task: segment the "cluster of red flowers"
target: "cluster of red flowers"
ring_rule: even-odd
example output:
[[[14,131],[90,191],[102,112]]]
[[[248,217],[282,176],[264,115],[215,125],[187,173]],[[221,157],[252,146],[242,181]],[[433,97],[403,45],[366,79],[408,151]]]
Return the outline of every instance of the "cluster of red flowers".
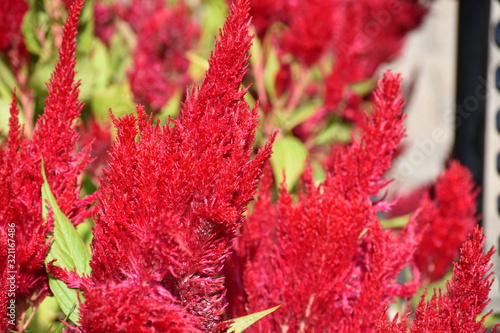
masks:
[[[0,230],[3,239],[8,225],[15,224],[14,241],[16,248],[15,267],[7,267],[7,256],[0,257],[0,266],[4,273],[8,271],[15,271],[17,287],[15,295],[19,321],[17,329],[23,328],[22,316],[29,307],[35,307],[50,293],[44,261],[49,247],[48,236],[52,229],[52,217],[45,222],[42,218],[42,201],[40,189],[43,181],[41,171],[41,162],[43,158],[49,183],[62,210],[76,226],[92,213],[87,210],[94,197],[80,198],[80,186],[77,179],[89,162],[90,145],[77,152],[78,137],[75,123],[84,104],[78,101],[78,83],[74,79],[76,30],[79,14],[83,1],[78,1],[73,8],[64,28],[64,39],[59,53],[60,57],[48,84],[49,94],[47,98],[44,113],[38,120],[31,139],[26,138],[19,124],[17,102],[14,96],[11,106],[10,130],[7,139],[0,148],[0,217]],[[15,328],[6,325],[2,328]],[[6,248],[5,243],[1,245]]]
[[[0,4],[0,16],[2,19],[0,22],[0,50],[5,50],[18,47],[22,44],[22,40],[20,32],[24,14],[25,14],[28,9],[27,3],[23,0],[17,1],[2,1]]]
[[[84,293],[78,305],[79,320],[72,329],[81,332],[227,332],[233,318],[280,305],[280,309],[252,325],[250,332],[390,332],[451,331],[484,332],[484,319],[475,321],[487,303],[492,280],[489,261],[493,251],[483,254],[484,238],[479,227],[475,229],[460,250],[461,257],[446,288],[427,302],[424,295],[413,313],[407,310],[391,321],[386,310],[398,298],[406,305],[425,280],[437,280],[447,271],[460,246],[477,222],[475,207],[476,192],[469,173],[456,162],[452,162],[402,230],[383,229],[377,212],[389,210],[392,204],[375,199],[388,182],[382,178],[390,166],[403,134],[401,77],[388,71],[378,83],[370,113],[359,117],[360,132],[350,144],[333,150],[326,162],[326,179],[317,185],[310,167],[302,174],[297,199],[282,183],[275,203],[273,199],[273,175],[268,163],[276,133],[271,134],[264,146],[256,151],[253,146],[259,121],[257,106],[250,107],[244,99],[247,89],[241,86],[248,69],[250,0],[235,0],[210,58],[209,68],[201,85],[190,90],[178,116],[162,125],[147,114],[144,106],[138,106],[135,114],[113,119],[118,134],[110,150],[109,166],[95,195],[80,199],[80,176],[90,161],[90,145],[79,149],[76,121],[84,105],[78,101],[78,83],[74,78],[76,30],[83,0],[68,1],[69,16],[64,27],[63,40],[55,70],[50,80],[45,112],[38,120],[31,139],[25,138],[19,123],[15,97],[11,105],[10,132],[0,147],[0,270],[3,284],[9,271],[16,271],[17,324],[12,326],[4,315],[0,316],[1,329],[26,330],[25,314],[29,307],[33,309],[50,293],[44,262],[49,246],[54,216],[42,220],[41,160],[45,165],[48,182],[63,212],[75,226],[92,214],[94,219],[90,275],[83,277],[49,263],[49,273]],[[315,17],[332,16],[328,1],[311,1],[302,5],[279,1],[256,20],[258,34],[264,34],[277,14],[273,11],[281,5],[294,20],[286,22],[290,30],[304,36],[319,32],[321,26],[303,26]],[[316,61],[311,57],[337,37],[330,31],[321,31],[323,37],[307,46],[296,57],[307,64]],[[182,9],[182,3],[172,11],[161,11],[137,30],[153,32],[165,18],[190,26],[172,13]],[[15,223],[16,268],[8,269],[7,226]],[[168,31],[145,43],[159,48],[177,39]],[[9,301],[4,284],[0,285],[0,304],[4,309]],[[297,51],[297,43],[285,35],[283,48]],[[440,232],[451,225],[456,230],[455,237],[445,239]],[[258,198],[250,212],[245,214],[262,177]],[[406,7],[419,8],[413,1],[401,1]],[[394,25],[415,24],[399,18]],[[366,0],[368,11],[380,8]],[[167,56],[170,67],[180,59]],[[97,201],[95,209],[88,209],[92,199]],[[353,3],[346,10],[358,11]]]
[[[400,50],[406,33],[418,26],[428,10],[416,0],[390,1],[380,1],[366,0],[355,2],[340,0],[322,0],[302,1],[280,0],[276,1],[256,0],[251,0],[251,13],[258,36],[263,37],[269,30],[280,29],[279,25],[284,25],[283,38],[277,41],[283,52],[291,53],[301,62],[309,66],[319,61],[324,55],[333,50],[338,54],[349,53],[355,57],[350,59],[341,59],[350,61],[354,67],[348,67],[351,77],[355,80],[370,77],[380,64],[394,57]],[[344,33],[348,27],[350,33]]]
[[[191,78],[188,73],[189,61],[185,53],[192,49],[199,36],[200,30],[188,7],[184,1],[180,1],[175,5],[167,7],[164,0],[145,1],[134,0],[132,1],[118,1],[114,3],[98,2],[94,8],[94,13],[96,24],[96,33],[108,46],[115,31],[114,21],[118,18],[128,23],[136,36],[136,44],[133,56],[133,63],[128,73],[131,89],[136,102],[145,106],[148,110],[158,113],[167,103],[175,93],[183,93],[184,87],[192,83]]]
[[[371,119],[367,119],[364,135],[343,150],[336,151],[332,158],[331,167],[323,184],[315,186],[309,169],[302,177],[302,191],[296,204],[283,186],[277,204],[271,202],[269,190],[270,178],[265,181],[254,210],[245,223],[236,261],[243,261],[242,278],[244,289],[238,299],[244,300],[245,308],[252,312],[279,304],[284,304],[279,312],[257,323],[253,329],[262,332],[278,331],[285,326],[287,332],[333,331],[362,332],[372,330],[379,314],[387,302],[397,296],[408,298],[415,293],[419,283],[417,279],[401,286],[395,281],[400,271],[410,263],[418,241],[415,229],[417,221],[413,220],[395,237],[390,230],[383,230],[375,214],[381,205],[372,203],[370,196],[377,193],[383,184],[381,177],[389,166],[392,156],[403,133],[401,113],[402,103],[399,77],[388,72],[381,81],[378,89],[375,93],[375,102]]]
[[[178,90],[191,83],[191,79],[188,73],[189,61],[186,57],[186,52],[191,49],[199,34],[199,28],[188,14],[188,9],[182,1],[172,7],[156,9],[142,19],[137,20],[139,10],[145,13],[143,2],[134,1],[133,7],[129,16],[129,22],[134,22],[133,26],[137,32],[137,45],[133,57],[133,65],[129,73],[131,88],[137,103],[145,104],[154,112],[158,112]],[[161,4],[165,1],[157,1]]]
[[[431,190],[425,194],[420,204],[420,211],[417,217],[426,228],[419,248],[415,254],[415,261],[422,274],[426,283],[440,280],[449,270],[450,263],[456,258],[462,242],[478,222],[478,218],[475,214],[476,210],[476,198],[479,191],[474,189],[474,184],[471,173],[457,162],[452,161],[445,172],[440,176]]]
[[[488,273],[492,266],[490,259],[494,252],[492,248],[485,254],[483,250],[485,238],[480,228],[476,227],[467,240],[462,246],[460,251],[461,257],[459,262],[455,264],[451,280],[447,282],[445,294],[440,288],[429,301],[425,300],[427,290],[423,295],[416,309],[411,325],[408,325],[409,314],[405,315],[399,323],[397,315],[392,322],[388,322],[384,314],[377,323],[377,332],[384,333],[393,333],[408,332],[408,326],[410,332],[478,332],[483,333],[487,331],[484,324],[487,314],[477,321],[478,316],[485,308],[489,301],[488,296],[493,280],[492,273]],[[492,331],[496,332],[500,324],[497,324]]]

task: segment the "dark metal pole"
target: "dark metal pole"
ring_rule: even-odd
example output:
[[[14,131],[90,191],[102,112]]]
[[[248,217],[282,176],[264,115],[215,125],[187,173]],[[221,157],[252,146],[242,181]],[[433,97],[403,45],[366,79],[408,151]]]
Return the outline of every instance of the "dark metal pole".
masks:
[[[484,142],[485,138],[484,134],[485,126],[486,98],[478,98],[478,90],[484,95],[486,90],[488,55],[488,35],[490,23],[490,0],[459,0],[458,39],[457,77],[456,96],[456,118],[455,141],[453,149],[453,157],[457,159],[471,170],[478,185],[483,186]],[[478,208],[480,214],[482,210],[482,193],[478,199]]]

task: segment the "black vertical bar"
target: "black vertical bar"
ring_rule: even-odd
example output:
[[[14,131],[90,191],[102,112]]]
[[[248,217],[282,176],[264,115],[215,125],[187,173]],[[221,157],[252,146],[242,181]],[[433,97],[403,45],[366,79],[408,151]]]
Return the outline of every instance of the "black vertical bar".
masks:
[[[453,149],[453,156],[470,169],[477,184],[482,187],[483,183],[484,148],[485,138],[486,90],[488,55],[488,35],[490,23],[490,0],[459,0],[457,77],[456,96],[456,118],[455,141]],[[480,193],[478,200],[478,211],[482,213],[482,194]]]

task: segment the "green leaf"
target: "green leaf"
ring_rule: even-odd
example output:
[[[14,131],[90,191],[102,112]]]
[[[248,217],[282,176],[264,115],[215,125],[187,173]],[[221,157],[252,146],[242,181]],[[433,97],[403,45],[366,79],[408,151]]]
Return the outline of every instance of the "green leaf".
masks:
[[[65,325],[61,322],[58,326],[54,333],[59,333],[63,332]],[[66,316],[64,320],[67,321],[72,313],[76,310],[76,306],[74,306],[71,310],[69,314],[67,315]]]
[[[380,222],[381,224],[384,229],[391,228],[401,228],[408,224],[411,214],[400,216],[394,218],[388,219],[381,219]]]
[[[209,52],[213,47],[215,41],[214,36],[218,35],[218,32],[221,27],[221,22],[225,22],[224,21],[228,14],[228,7],[225,0],[210,0],[204,2],[203,6],[199,6],[199,14],[202,22],[201,26],[203,27],[199,41],[199,45],[198,49],[206,50],[208,56]]]
[[[372,92],[376,87],[377,83],[376,81],[371,78],[369,79],[357,82],[351,85],[351,90],[353,91],[360,96],[365,96]]]
[[[42,174],[44,181],[42,185],[42,199],[43,201],[42,212],[44,219],[47,219],[49,204],[54,215],[54,237],[45,262],[47,264],[57,258],[55,264],[69,271],[75,271],[81,275],[90,275],[91,269],[89,264],[91,256],[89,247],[85,245],[72,224],[60,209],[52,192],[49,186],[42,161]],[[76,289],[71,289],[63,282],[53,277],[49,277],[49,285],[62,311],[75,323],[78,321],[78,309],[79,299],[83,301],[83,296]]]
[[[311,166],[313,173],[313,177],[315,181],[315,184],[318,185],[326,180],[326,172],[324,168],[318,161],[314,160],[311,161]]]
[[[48,90],[46,82],[49,82],[51,74],[54,70],[55,65],[58,59],[55,53],[53,55],[43,61],[38,61],[35,65],[31,76],[28,83],[31,88],[39,95],[44,96],[44,97],[48,95]]]
[[[276,140],[273,146],[273,153],[270,160],[277,184],[279,185],[283,180],[283,171],[285,172],[287,185],[287,190],[291,190],[298,180],[304,169],[306,159],[308,152],[303,142],[290,135],[286,135]]]
[[[21,27],[21,29],[26,47],[31,54],[40,55],[42,52],[42,47],[36,35],[37,29],[37,14],[34,9],[30,9],[25,13]]]
[[[276,75],[279,71],[280,67],[279,59],[277,53],[275,49],[271,47],[269,50],[267,59],[264,71],[264,76],[263,78],[265,87],[268,94],[273,102],[277,98],[276,93]],[[258,41],[254,41],[254,45],[260,42]],[[253,51],[252,54],[256,54]]]
[[[351,126],[347,124],[335,121],[329,125],[320,133],[317,136],[315,140],[315,144],[318,145],[330,144],[334,142],[343,142],[343,143],[351,141]]]
[[[109,119],[108,110],[112,108],[114,116],[119,117],[126,114],[135,112],[135,105],[130,87],[126,81],[121,83],[113,84],[102,90],[95,92],[92,96],[90,104],[97,119],[100,121]]]
[[[277,115],[278,126],[282,128],[286,131],[291,131],[295,127],[300,124],[304,122],[312,116],[313,116],[323,102],[319,99],[312,99],[300,106],[295,109],[289,114],[284,111],[280,111]]]
[[[0,96],[9,100],[12,96],[12,92],[14,87],[18,87],[18,85],[14,74],[4,58],[0,57]]]
[[[39,305],[34,316],[25,332],[42,332],[46,333],[53,332],[53,328],[54,324],[60,316],[60,308],[58,304],[56,299],[52,296],[47,296]]]
[[[7,135],[7,134],[9,130],[9,126],[10,112],[9,113],[10,107],[9,102],[6,101],[2,98],[0,98],[0,133],[3,135]]]
[[[485,318],[484,326],[487,327],[492,327],[499,323],[500,323],[500,313],[496,312],[498,313],[493,313]],[[482,319],[484,315],[485,314],[481,314],[479,315],[478,315],[476,320],[478,321]]]
[[[80,57],[76,65],[76,79],[81,81],[80,88],[80,99],[89,100],[93,95],[95,91],[99,91],[106,88],[109,84],[110,79],[112,74],[112,70],[110,64],[109,55],[106,47],[100,40],[96,39],[91,42],[92,46],[89,48],[89,52]]]
[[[259,320],[278,309],[282,305],[278,305],[278,306],[259,312],[244,316],[230,320],[233,321],[227,333],[235,332],[233,333],[240,333],[252,325]]]
[[[183,95],[183,93],[181,89],[177,89],[167,102],[163,107],[160,112],[157,116],[158,119],[160,119],[161,123],[164,124],[166,123],[169,117],[176,117],[179,112],[181,106],[181,102]]]

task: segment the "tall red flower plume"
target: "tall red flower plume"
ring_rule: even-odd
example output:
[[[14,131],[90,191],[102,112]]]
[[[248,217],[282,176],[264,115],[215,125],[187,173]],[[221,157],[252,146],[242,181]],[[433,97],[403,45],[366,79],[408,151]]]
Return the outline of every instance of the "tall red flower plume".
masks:
[[[22,43],[21,26],[24,15],[28,9],[28,5],[25,0],[5,0],[0,2],[0,16],[2,19],[0,22],[0,51],[4,51],[9,49],[16,48]]]
[[[189,94],[178,119],[172,120],[166,125],[152,124],[142,107],[137,108],[137,117],[130,115],[114,121],[119,133],[110,153],[110,163],[101,186],[94,232],[91,276],[80,282],[86,299],[80,308],[80,323],[84,332],[132,331],[136,332],[197,331],[216,332],[225,330],[229,325],[222,322],[224,288],[220,274],[235,235],[241,224],[246,207],[253,196],[262,173],[263,165],[271,153],[271,141],[252,158],[254,134],[258,124],[256,108],[250,109],[243,97],[246,91],[240,87],[247,70],[248,56],[251,39],[248,33],[248,1],[241,0],[234,3],[209,61],[209,68],[202,84]]]
[[[471,172],[457,161],[451,161],[448,167],[439,177],[432,189],[425,195],[420,204],[420,210],[417,218],[422,226],[426,228],[420,245],[415,254],[415,261],[427,283],[439,280],[447,273],[453,261],[457,258],[459,249],[461,245],[477,223],[479,219],[476,215],[476,198],[479,191],[475,187]]]
[[[364,115],[361,127],[364,133],[360,139],[355,139],[349,147],[333,151],[327,163],[327,168],[330,173],[338,176],[332,179],[341,179],[338,185],[348,189],[358,185],[370,195],[377,195],[380,189],[386,185],[387,181],[382,180],[382,176],[389,168],[399,143],[404,135],[403,121],[404,117],[401,112],[404,105],[401,88],[401,77],[387,71],[379,82],[379,87],[373,94],[373,105],[370,117]]]
[[[270,174],[266,178],[254,209],[244,226],[235,261],[244,260],[245,264],[241,280],[232,279],[228,283],[232,286],[244,285],[241,295],[229,294],[230,300],[246,300],[245,309],[249,312],[259,311],[276,305],[283,305],[278,311],[256,323],[252,328],[255,332],[319,332],[323,331],[360,332],[375,328],[374,324],[386,302],[397,296],[409,298],[419,285],[418,272],[408,284],[401,284],[396,280],[400,272],[409,265],[418,242],[415,219],[400,233],[394,236],[392,231],[382,229],[376,217],[378,206],[373,204],[370,198],[386,183],[379,179],[389,166],[396,147],[403,134],[401,111],[403,103],[401,95],[399,76],[388,72],[379,83],[371,118],[367,119],[362,137],[333,157],[326,181],[315,187],[310,168],[302,175],[302,190],[296,203],[288,192],[282,186],[277,204],[273,205],[268,192],[270,187]],[[233,307],[234,315],[240,315],[241,308]]]
[[[163,8],[156,11],[145,21],[138,33],[138,42],[133,57],[133,66],[128,74],[133,94],[136,102],[143,104],[155,112],[159,112],[162,108],[174,94],[179,87],[183,87],[191,83],[188,73],[189,61],[186,56],[186,52],[191,49],[195,40],[199,34],[199,29],[190,16],[185,4],[181,2],[173,7]]]
[[[425,300],[425,293],[422,297],[416,309],[413,320],[409,328],[409,332],[486,332],[488,328],[484,326],[484,321],[491,312],[484,316],[478,321],[478,317],[490,301],[488,296],[493,280],[493,273],[488,273],[492,266],[490,259],[494,252],[492,247],[485,255],[483,251],[485,238],[480,227],[476,227],[462,246],[460,250],[460,261],[454,265],[452,279],[446,283],[446,291],[435,291],[433,296],[429,301]],[[394,332],[407,332],[407,315],[401,323],[396,323],[397,318],[392,322],[388,322],[385,313],[378,322],[377,332],[383,333]],[[493,331],[497,330],[498,324]]]
[[[44,261],[49,245],[46,240],[48,233],[52,228],[52,220],[44,222],[42,218],[42,202],[40,190],[42,183],[40,160],[43,158],[49,183],[63,212],[76,224],[80,222],[89,214],[87,209],[92,197],[80,200],[80,188],[77,179],[88,162],[88,147],[78,154],[76,151],[78,136],[75,130],[75,121],[79,116],[82,105],[78,100],[78,82],[74,81],[76,27],[83,1],[76,1],[64,26],[63,41],[59,54],[59,60],[48,84],[49,93],[43,115],[38,119],[31,142],[23,136],[19,123],[17,102],[14,96],[10,109],[11,114],[9,136],[0,149],[0,225],[5,231],[9,224],[15,223],[16,261],[16,281],[18,285],[16,293],[17,318],[21,318],[28,307],[37,305],[49,293]],[[21,329],[24,324],[19,320],[17,329]],[[1,265],[2,271],[6,270],[7,266]]]

